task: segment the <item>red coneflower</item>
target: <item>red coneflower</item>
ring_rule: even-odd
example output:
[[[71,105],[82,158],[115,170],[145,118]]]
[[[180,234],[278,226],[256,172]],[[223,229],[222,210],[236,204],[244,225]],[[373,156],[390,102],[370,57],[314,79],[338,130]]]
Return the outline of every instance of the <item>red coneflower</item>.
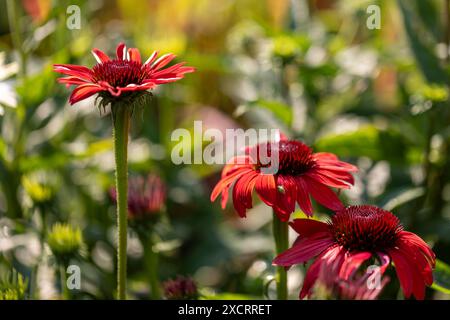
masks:
[[[296,201],[304,213],[311,217],[313,211],[310,196],[324,206],[334,210],[341,210],[343,206],[337,196],[330,188],[350,188],[354,183],[354,179],[350,172],[356,172],[357,168],[350,164],[339,160],[336,155],[329,153],[313,153],[312,149],[302,142],[283,138],[278,143],[267,142],[248,149],[245,155],[232,158],[223,170],[221,179],[212,191],[211,201],[214,201],[221,193],[222,199],[221,204],[224,209],[228,198],[229,187],[235,182],[233,190],[233,204],[238,214],[242,217],[246,217],[246,210],[252,208],[252,192],[254,188],[263,202],[272,207],[281,221],[287,221],[291,213],[295,211]],[[278,158],[278,171],[271,175],[261,171],[268,166],[267,162],[260,156],[263,149],[270,160],[276,151]]]
[[[399,219],[390,212],[374,206],[365,205],[361,206],[350,206],[337,212],[328,223],[307,219],[296,219],[290,225],[300,235],[292,247],[275,258],[273,264],[287,267],[296,264],[301,264],[317,257],[308,269],[300,295],[301,299],[309,295],[321,271],[327,272],[335,278],[346,281],[355,277],[362,264],[379,261],[381,276],[392,260],[404,294],[408,298],[413,295],[418,299],[424,299],[425,291],[425,286],[430,286],[433,281],[432,269],[435,265],[435,254],[422,239],[413,233],[404,231]]]
[[[176,278],[167,281],[163,283],[164,291],[164,295],[167,299],[172,300],[197,300],[199,295],[198,291],[197,286],[192,278],[188,277],[181,276],[177,276]]]
[[[175,54],[166,54],[157,59],[158,51],[153,52],[147,60],[143,63],[138,49],[134,48],[127,49],[124,43],[120,43],[116,48],[117,55],[116,59],[110,59],[105,53],[98,49],[93,49],[92,53],[98,63],[92,69],[82,66],[67,64],[54,64],[54,71],[68,76],[57,80],[69,86],[74,85],[78,86],[73,91],[69,99],[70,105],[100,92],[103,97],[111,99],[117,99],[138,92],[144,92],[157,86],[157,85],[176,81],[183,78],[185,74],[196,70],[192,67],[184,66],[184,62],[179,63],[167,68],[162,69],[175,58]]]
[[[159,176],[150,173],[146,178],[139,176],[133,177],[129,179],[128,188],[128,215],[129,219],[142,219],[158,213],[163,209],[166,197],[166,188],[164,183]],[[115,188],[110,188],[110,195],[113,201],[116,202],[116,192]]]

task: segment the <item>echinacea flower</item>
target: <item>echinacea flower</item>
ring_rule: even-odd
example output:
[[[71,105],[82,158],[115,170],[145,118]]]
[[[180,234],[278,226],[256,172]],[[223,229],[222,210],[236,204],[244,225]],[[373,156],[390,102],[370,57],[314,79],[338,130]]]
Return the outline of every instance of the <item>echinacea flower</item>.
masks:
[[[313,293],[309,295],[309,298],[324,300],[334,299],[347,300],[376,300],[390,279],[387,275],[381,275],[380,268],[376,266],[370,267],[361,275],[356,275],[348,280],[344,280],[336,276],[335,277],[338,265],[331,265],[331,271],[326,268],[321,268],[317,279],[313,289]]]
[[[159,176],[155,174],[150,174],[145,178],[141,176],[130,177],[128,185],[128,218],[132,220],[140,220],[151,217],[160,212],[164,207],[166,196],[166,186]],[[116,191],[113,187],[110,191],[110,195],[113,201],[116,202]]]
[[[221,194],[222,199],[221,204],[225,209],[230,188],[234,182],[233,195],[234,208],[241,217],[246,217],[246,210],[252,208],[252,192],[254,188],[262,201],[273,208],[278,217],[282,221],[287,221],[291,213],[295,211],[295,206],[297,202],[304,213],[311,217],[313,211],[310,196],[324,206],[333,210],[339,210],[344,207],[337,196],[330,188],[345,189],[350,188],[354,183],[354,179],[350,172],[357,172],[357,167],[339,160],[336,155],[329,153],[314,153],[310,147],[300,141],[288,140],[283,137],[278,143],[270,142],[259,144],[246,150],[246,154],[232,158],[223,169],[221,179],[214,188],[211,195],[212,202]],[[263,148],[268,158],[273,159],[276,152],[278,156],[278,171],[272,174],[264,173],[263,169],[267,167],[268,159],[264,160],[260,153]]]
[[[173,53],[166,54],[158,58],[158,51],[153,52],[145,62],[142,62],[139,50],[135,48],[131,48],[127,49],[124,43],[120,43],[117,47],[116,51],[117,57],[111,60],[105,53],[98,49],[93,49],[92,53],[98,63],[91,69],[84,66],[65,64],[54,64],[54,71],[68,76],[57,80],[68,86],[72,85],[76,86],[69,99],[70,104],[74,104],[95,94],[99,93],[102,98],[111,101],[128,98],[134,94],[143,94],[159,85],[176,81],[183,78],[184,74],[192,72],[196,69],[192,67],[187,67],[184,62],[178,63],[167,68],[164,68],[176,57]]]
[[[360,206],[350,206],[337,212],[328,223],[321,222],[309,219],[295,219],[290,225],[300,236],[291,248],[277,256],[273,261],[275,265],[287,267],[297,264],[302,264],[316,258],[307,271],[300,295],[301,299],[310,295],[311,291],[321,272],[327,272],[330,276],[343,281],[354,279],[363,264],[378,262],[381,276],[392,261],[394,264],[401,287],[406,298],[412,295],[417,299],[424,299],[426,286],[430,286],[433,281],[432,269],[435,265],[435,254],[423,240],[415,234],[404,230],[398,218],[390,212],[374,206],[364,205]]]
[[[172,300],[196,300],[199,295],[196,284],[193,279],[189,277],[177,276],[176,278],[167,281],[163,283],[164,291],[164,295],[167,299]]]

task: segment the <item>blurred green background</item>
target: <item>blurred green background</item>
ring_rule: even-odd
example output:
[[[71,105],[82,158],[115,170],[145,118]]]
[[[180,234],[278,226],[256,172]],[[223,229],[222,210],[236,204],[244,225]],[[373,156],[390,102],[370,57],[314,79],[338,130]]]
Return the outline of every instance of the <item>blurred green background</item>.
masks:
[[[109,299],[115,297],[114,252],[115,208],[107,193],[113,184],[113,160],[110,117],[94,108],[93,98],[69,107],[67,100],[69,91],[57,83],[52,63],[67,63],[92,66],[96,63],[89,51],[95,46],[112,55],[118,42],[139,48],[144,57],[153,51],[172,52],[198,70],[182,81],[159,88],[142,116],[134,118],[129,152],[130,174],[158,173],[168,184],[166,211],[157,228],[161,279],[166,280],[179,274],[192,276],[206,298],[274,298],[272,258],[274,254],[270,228],[271,210],[257,202],[245,220],[238,219],[230,203],[225,212],[208,200],[211,190],[220,177],[221,166],[195,165],[174,165],[169,158],[173,144],[169,137],[175,128],[192,129],[194,120],[202,120],[205,128],[279,128],[290,137],[304,140],[318,151],[329,151],[359,167],[355,189],[341,193],[345,204],[369,203],[384,207],[398,215],[407,229],[416,233],[430,243],[440,260],[450,262],[450,190],[449,25],[448,0],[397,0],[364,1],[360,0],[226,0],[102,1],[0,0],[0,274],[6,286],[11,284],[8,276],[13,268],[29,280],[25,296],[44,299],[59,298],[58,277],[54,259],[46,243],[46,232],[55,222],[65,222],[81,228],[85,244],[80,256],[71,262],[81,267],[82,288],[72,293],[72,299]],[[149,288],[143,256],[143,245],[131,229],[129,244],[129,289],[131,299],[147,299]],[[435,290],[427,290],[427,298],[448,299],[450,291],[450,268],[442,262],[436,272]],[[67,29],[67,6],[76,4],[81,10],[81,29]],[[365,23],[370,16],[366,9],[374,3],[381,9],[381,29],[370,30]],[[290,293],[295,300],[305,269],[300,266],[290,270]],[[402,298],[394,275],[381,298]],[[319,206],[319,218],[331,213]]]

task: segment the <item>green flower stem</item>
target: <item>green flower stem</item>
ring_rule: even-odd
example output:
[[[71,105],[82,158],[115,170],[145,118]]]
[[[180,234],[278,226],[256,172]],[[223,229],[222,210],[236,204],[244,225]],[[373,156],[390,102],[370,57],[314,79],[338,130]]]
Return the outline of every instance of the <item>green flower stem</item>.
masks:
[[[21,28],[19,12],[20,8],[20,2],[13,0],[7,0],[6,4],[7,8],[8,19],[12,40],[15,48],[19,54],[19,75],[23,80],[27,72],[27,54],[24,49],[23,45],[22,32]]]
[[[149,272],[148,277],[149,275],[149,280],[151,288],[151,296],[150,294],[151,299],[156,300],[161,299],[161,292],[159,280],[158,275],[158,271],[159,259],[158,252],[156,252],[154,246],[154,242],[151,236],[148,242],[144,252],[145,254],[145,258]]]
[[[283,252],[288,249],[288,223],[280,220],[274,212],[273,214],[273,234],[275,242],[276,252],[277,255]],[[287,300],[288,296],[287,281],[287,273],[284,267],[277,267],[276,279],[277,291],[277,300]]]
[[[59,266],[60,276],[61,294],[62,301],[63,300],[68,300],[70,299],[70,295],[69,291],[67,287],[66,268],[64,264],[62,263],[61,262]]]
[[[128,107],[120,105],[112,106],[113,110],[113,130],[116,173],[117,212],[118,235],[117,278],[117,291],[118,299],[122,300],[126,299],[127,249],[127,232],[128,198],[128,182],[127,161],[128,137],[131,113]]]

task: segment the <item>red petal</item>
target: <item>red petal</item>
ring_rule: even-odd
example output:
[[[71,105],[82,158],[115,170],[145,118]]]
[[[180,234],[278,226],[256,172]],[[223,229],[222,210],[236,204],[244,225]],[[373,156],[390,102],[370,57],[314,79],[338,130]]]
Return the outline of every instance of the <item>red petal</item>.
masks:
[[[98,49],[94,48],[91,52],[98,63],[101,63],[109,61],[110,59],[104,52]]]
[[[54,67],[54,71],[60,73],[71,76],[75,76],[86,80],[90,82],[92,82],[92,72],[89,68],[82,66],[66,64],[56,64],[52,67]]]
[[[300,236],[304,237],[308,237],[320,232],[328,232],[328,224],[316,220],[308,219],[295,219],[295,220],[289,224]]]
[[[355,166],[351,164],[342,161],[334,160],[330,160],[316,159],[316,163],[317,167],[322,168],[326,168],[340,171],[357,172],[358,170],[359,169]]]
[[[303,299],[311,293],[311,290],[319,276],[319,275],[322,265],[323,260],[319,257],[316,261],[314,261],[308,269],[307,271],[304,279],[302,288],[299,294],[299,299]]]
[[[126,58],[126,45],[123,43],[119,43],[116,49],[116,53],[118,61],[119,60],[125,60]]]
[[[157,60],[154,62],[151,68],[155,71],[160,69],[162,68],[172,61],[176,56],[173,54],[169,53],[162,56]]]
[[[400,281],[401,286],[403,291],[406,298],[409,298],[412,294],[419,300],[423,300],[425,292],[425,285],[424,280],[421,276],[416,264],[403,254],[399,249],[395,248],[388,251],[395,265],[397,275]]]
[[[314,199],[326,207],[335,211],[338,211],[344,209],[344,207],[335,193],[326,186],[318,182],[314,179],[305,175],[303,177],[308,187],[308,190]]]
[[[74,89],[69,99],[70,104],[72,105],[79,101],[80,101],[89,97],[100,91],[104,90],[103,89],[102,87],[96,84],[83,84],[85,85],[81,85]]]
[[[276,176],[276,180],[277,188],[281,186],[283,190],[281,191],[277,189],[276,196],[276,203],[274,206],[274,208],[278,214],[279,218],[283,221],[287,221],[291,213],[295,211],[295,206],[297,194],[297,189],[295,181],[293,177],[287,176]]]
[[[140,63],[141,63],[141,58],[139,50],[135,48],[129,48],[128,51],[128,53],[130,61],[134,61]]]
[[[408,242],[403,239],[399,239],[397,244],[399,251],[400,251],[417,265],[424,280],[425,284],[430,285],[433,283],[432,263],[423,253],[417,246],[412,243]]]
[[[70,77],[59,78],[56,80],[60,83],[65,84],[68,86],[73,85],[77,85],[89,83],[89,82],[81,78],[73,76],[68,76]]]
[[[400,231],[399,234],[400,238],[406,242],[408,242],[415,245],[425,256],[430,262],[433,268],[435,267],[435,263],[436,257],[434,253],[429,247],[420,237],[413,233],[406,231]]]
[[[352,253],[347,255],[344,260],[339,273],[339,277],[347,281],[356,271],[361,265],[364,262],[369,259],[372,255],[370,252],[359,252],[357,253]]]
[[[297,186],[297,201],[302,211],[308,216],[312,216],[313,214],[313,210],[308,190],[308,187],[306,183],[301,176],[296,178]]]
[[[331,153],[323,152],[318,152],[313,154],[313,157],[318,160],[329,160],[333,161],[338,160],[338,158],[335,154]]]
[[[252,208],[252,193],[255,183],[255,181],[258,176],[258,174],[254,172],[250,172],[240,177],[238,180],[237,180],[233,190],[233,203],[236,210],[241,217],[246,217],[246,209]]]
[[[231,174],[220,180],[214,188],[211,194],[211,195],[210,199],[213,203],[215,200],[222,191],[224,188],[228,188],[236,179],[245,174],[252,171],[252,169],[248,168],[242,168],[239,170],[237,170]]]
[[[304,263],[315,257],[334,244],[333,240],[328,232],[323,233],[318,233],[308,238],[301,240],[294,246],[280,254],[273,260],[273,265],[286,266],[291,266],[295,264],[299,264]]]
[[[144,65],[150,64],[151,65],[155,60],[158,54],[158,51],[154,51],[150,56],[145,62]]]
[[[275,204],[276,200],[276,194],[277,190],[275,182],[275,179],[273,175],[265,175],[261,174],[257,176],[255,187],[258,194],[262,201],[264,201],[267,205],[272,206]]]
[[[349,189],[352,185],[353,184],[338,178],[339,177],[338,175],[334,175],[333,172],[324,170],[320,171],[315,169],[313,169],[307,173],[305,174],[307,175],[319,182],[323,184],[331,187]],[[344,176],[347,178],[348,180],[348,176]],[[353,178],[352,181],[354,183]]]
[[[140,85],[134,84],[130,84],[125,87],[118,87],[122,92],[133,91],[145,91],[153,88],[157,86],[153,83],[145,83],[143,84],[138,84]]]
[[[329,261],[333,261],[336,263],[336,267],[339,267],[342,260],[342,248],[338,246],[333,246],[335,247],[331,247],[318,256],[315,262],[311,265],[307,271],[301,291],[298,298],[302,299],[311,293],[311,289],[312,289],[321,272],[332,272],[332,270],[329,270],[330,266],[334,267],[334,265],[330,265]],[[335,278],[332,274],[330,278]]]
[[[381,275],[385,272],[390,263],[390,258],[387,254],[382,252],[378,252],[377,254],[379,257],[381,265],[380,267]]]

